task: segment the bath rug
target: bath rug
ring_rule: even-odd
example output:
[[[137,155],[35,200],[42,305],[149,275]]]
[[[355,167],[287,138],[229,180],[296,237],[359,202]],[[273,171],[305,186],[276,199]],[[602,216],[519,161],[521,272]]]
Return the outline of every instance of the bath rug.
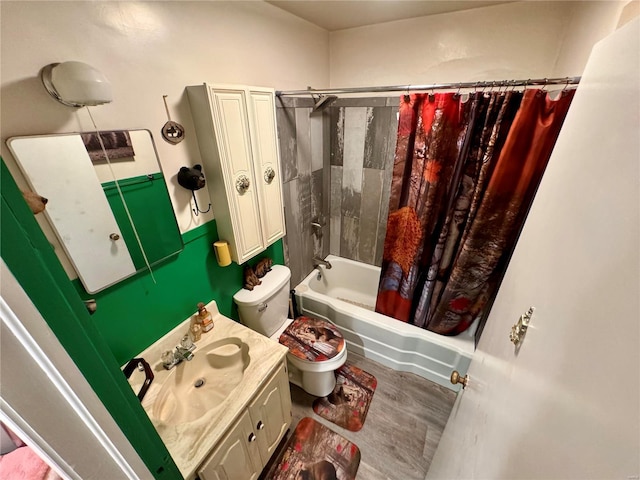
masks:
[[[342,436],[309,417],[300,420],[295,430],[287,442],[277,463],[275,463],[264,477],[267,480],[324,479],[354,480],[360,463],[360,451],[358,447]]]
[[[359,431],[363,425],[374,393],[378,382],[375,377],[359,368],[352,365],[347,362],[341,368],[336,371],[336,385],[332,393],[326,397],[316,399],[313,404],[313,410],[317,414],[343,428],[353,431]]]

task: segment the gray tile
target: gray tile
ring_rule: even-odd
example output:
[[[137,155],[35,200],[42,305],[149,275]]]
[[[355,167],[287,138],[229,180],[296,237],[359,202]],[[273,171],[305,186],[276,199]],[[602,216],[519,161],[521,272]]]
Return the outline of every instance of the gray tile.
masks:
[[[391,96],[386,98],[386,106],[389,106],[398,108],[398,106],[402,97],[402,95],[398,95],[396,96]]]
[[[306,108],[311,109],[314,105],[315,103],[311,97],[309,96],[305,96],[303,97],[293,97],[294,99],[294,104],[296,108]],[[309,111],[310,114],[310,109]]]
[[[330,148],[330,165],[343,165],[344,141],[344,122],[345,108],[329,108],[329,126]]]
[[[386,106],[387,101],[386,97],[355,97],[349,98],[346,97],[342,98],[338,98],[332,105],[332,107],[382,107]]]
[[[352,188],[347,188],[343,186],[342,191],[342,215],[351,217],[355,218],[359,218],[361,209],[361,195],[362,195],[360,191],[356,191]]]
[[[364,163],[364,168],[369,168],[384,169],[389,155],[388,147],[389,143],[388,135],[390,131],[391,113],[391,107],[376,107],[371,109],[372,115],[367,127],[365,142]]]
[[[342,179],[343,173],[342,171],[343,167],[339,166],[333,166],[332,164],[330,171],[331,172],[330,179],[330,207],[329,211],[331,216],[341,216],[342,212]]]
[[[358,256],[359,261],[369,264],[374,264],[376,251],[378,222],[382,189],[382,170],[365,168],[363,172],[363,192],[361,208],[359,237]]]
[[[383,168],[388,169],[386,168],[393,169],[393,164],[397,139],[398,123],[398,114],[399,108],[396,106],[391,108],[390,115],[389,117],[390,121],[388,126],[389,128],[387,138],[388,143],[386,148],[387,154],[385,162]]]
[[[300,174],[297,182],[298,190],[298,202],[300,214],[300,222],[296,228],[299,230],[302,228],[310,228],[312,217],[312,206],[311,183],[311,173],[307,174]]]
[[[376,251],[374,261],[374,265],[381,266],[383,257],[385,236],[386,236],[386,231],[387,223],[378,223],[377,228],[377,232]]]
[[[289,258],[289,267],[291,270],[291,282],[293,286],[299,283],[302,278],[302,242],[299,230],[299,226],[301,222],[301,214],[298,199],[298,180],[295,179],[283,185],[283,195],[285,203],[285,220],[287,232],[286,238]]]
[[[276,96],[276,98],[275,102],[276,108],[294,108],[295,106],[295,102],[294,97],[286,96]]]
[[[367,121],[370,109],[363,107],[349,108],[345,110],[344,134],[343,183],[343,189],[347,188],[357,192],[361,192],[362,186],[362,174],[364,151],[365,137]]]
[[[380,199],[380,208],[379,217],[378,221],[382,223],[386,223],[388,215],[390,190],[393,174],[393,168],[386,168],[386,169],[382,171],[382,191]]]
[[[315,171],[323,168],[323,148],[324,144],[323,139],[323,115],[318,115],[310,117],[310,143],[311,165],[311,170]]]
[[[296,158],[298,174],[301,175],[306,174],[310,174],[311,170],[311,149],[309,109],[301,108],[297,108],[295,112],[296,138]]]
[[[321,169],[312,172],[311,177],[311,218],[314,219],[318,218],[322,221],[327,215],[323,207],[324,203],[324,171]]]
[[[330,232],[329,253],[334,255],[341,256],[341,250],[340,252],[341,242],[341,228],[342,216],[330,216]]]
[[[296,157],[296,131],[295,110],[291,108],[277,108],[276,113],[277,125],[282,173],[283,177],[283,182],[287,182],[296,177],[298,173]]]
[[[350,259],[357,260],[358,252],[359,222],[360,219],[346,216],[342,216],[341,227],[340,250],[340,256]]]

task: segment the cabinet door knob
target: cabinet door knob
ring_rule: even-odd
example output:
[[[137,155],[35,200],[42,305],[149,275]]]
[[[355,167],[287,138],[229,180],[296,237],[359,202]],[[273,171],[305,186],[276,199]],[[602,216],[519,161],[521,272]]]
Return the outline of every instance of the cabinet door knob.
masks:
[[[249,178],[245,175],[240,175],[236,180],[236,189],[240,194],[244,193],[248,190],[250,186],[250,182]]]
[[[267,184],[270,184],[273,180],[274,179],[276,174],[273,168],[271,167],[267,167],[264,172],[264,179]]]
[[[261,421],[259,421],[256,426],[257,430],[263,430],[264,428],[264,423]]]
[[[120,239],[120,235],[116,233],[111,233],[109,236],[109,237],[112,241],[116,241]]]
[[[256,436],[255,433],[252,432],[248,437],[248,441],[250,442],[254,442],[256,440]]]

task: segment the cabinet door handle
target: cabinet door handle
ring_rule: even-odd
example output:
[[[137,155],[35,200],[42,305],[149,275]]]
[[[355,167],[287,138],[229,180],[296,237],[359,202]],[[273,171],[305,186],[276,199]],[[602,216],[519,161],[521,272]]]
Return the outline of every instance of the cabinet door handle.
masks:
[[[273,180],[274,179],[276,174],[273,168],[271,167],[267,167],[264,172],[264,179],[267,184],[270,184]]]
[[[264,423],[261,421],[259,421],[256,426],[257,430],[263,430],[264,428]]]
[[[252,432],[248,437],[248,441],[250,442],[254,442],[256,440],[256,436],[255,433]]]
[[[243,194],[244,193],[248,190],[250,186],[250,182],[249,178],[245,175],[240,175],[236,180],[236,189],[239,193]]]

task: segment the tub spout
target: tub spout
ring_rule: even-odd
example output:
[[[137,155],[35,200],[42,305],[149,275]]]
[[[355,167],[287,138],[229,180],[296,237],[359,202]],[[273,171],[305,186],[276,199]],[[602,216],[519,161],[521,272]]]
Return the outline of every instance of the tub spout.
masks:
[[[320,265],[324,266],[326,269],[330,269],[333,267],[332,266],[329,261],[324,260],[314,256],[313,261],[314,268],[319,266]]]

